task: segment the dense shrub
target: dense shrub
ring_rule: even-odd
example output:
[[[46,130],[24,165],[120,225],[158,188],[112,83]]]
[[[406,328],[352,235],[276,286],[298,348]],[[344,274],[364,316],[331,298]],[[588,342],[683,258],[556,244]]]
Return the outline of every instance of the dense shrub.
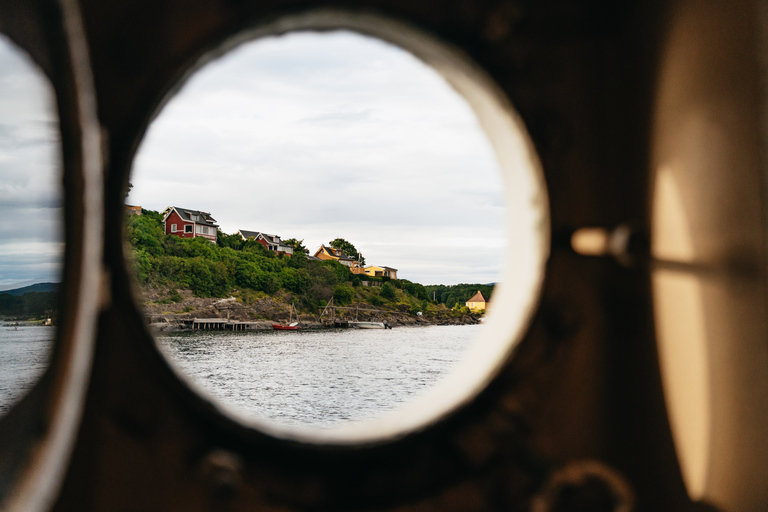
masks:
[[[331,260],[323,261],[309,260],[303,252],[297,252],[292,256],[277,257],[260,243],[218,231],[217,243],[213,244],[203,237],[187,238],[163,234],[162,217],[158,212],[143,210],[142,216],[127,216],[125,232],[132,251],[132,259],[137,279],[141,285],[167,286],[174,290],[164,301],[181,301],[181,296],[176,289],[190,289],[198,297],[224,297],[237,289],[243,302],[254,301],[259,291],[270,295],[282,290],[294,295],[293,300],[310,310],[321,308],[333,297],[338,305],[350,303],[355,298],[355,289],[363,280],[376,281],[389,281],[385,278],[353,275],[348,267]],[[426,291],[422,285],[404,281],[403,285],[395,280],[385,283],[381,290],[381,297],[392,300],[397,296],[394,283],[415,295],[408,300],[413,301],[425,298]],[[370,303],[378,306],[384,303],[375,290],[361,289],[361,293],[370,294]]]
[[[390,282],[385,282],[382,286],[380,295],[384,298],[390,300],[395,299],[396,295],[396,289],[394,285]]]
[[[281,270],[280,276],[282,287],[287,290],[292,292],[301,294],[307,291],[312,286],[312,281],[308,271],[304,269],[297,269],[289,267],[286,267]]]
[[[350,303],[354,297],[355,293],[354,289],[349,286],[344,284],[339,284],[334,290],[333,296],[336,304],[341,305],[345,305]]]

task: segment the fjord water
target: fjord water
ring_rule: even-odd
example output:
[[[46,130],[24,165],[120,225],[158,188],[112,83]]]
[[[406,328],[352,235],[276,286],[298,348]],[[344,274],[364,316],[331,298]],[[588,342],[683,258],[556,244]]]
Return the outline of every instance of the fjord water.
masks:
[[[56,331],[55,327],[33,326],[22,325],[17,328],[9,323],[0,324],[0,414],[3,414],[31,388],[48,365],[52,344]]]
[[[277,424],[326,428],[350,422],[375,418],[411,399],[437,381],[460,359],[481,328],[478,324],[457,326],[404,327],[387,330],[335,329],[331,330],[226,332],[208,331],[165,333],[157,336],[158,343],[167,356],[199,387],[223,403],[247,415],[269,420]]]

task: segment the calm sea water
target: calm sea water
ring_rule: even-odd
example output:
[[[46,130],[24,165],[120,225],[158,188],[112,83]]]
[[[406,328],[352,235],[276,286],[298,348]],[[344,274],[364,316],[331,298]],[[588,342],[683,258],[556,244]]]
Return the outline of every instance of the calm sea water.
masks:
[[[268,419],[279,424],[311,426],[324,428],[348,422],[374,418],[410,399],[434,383],[459,360],[478,332],[480,326],[462,326],[402,327],[389,330],[363,330],[345,329],[290,332],[260,331],[241,333],[202,331],[164,334],[158,337],[158,343],[170,359],[199,386],[224,403],[237,408],[246,414]],[[31,388],[47,366],[55,333],[52,327],[23,326],[16,330],[9,324],[0,324],[0,414],[4,413]]]
[[[8,323],[0,323],[0,414],[4,413],[26,393],[34,384],[47,367],[56,330],[52,327],[30,326],[21,326],[16,329]]]
[[[268,419],[278,424],[326,428],[343,423],[374,418],[410,399],[435,382],[459,360],[478,332],[481,326],[459,326],[403,327],[387,330],[363,330],[349,329],[306,331],[261,331],[241,333],[203,331],[165,334],[158,338],[159,345],[172,361],[201,387],[226,404],[236,407],[246,414]]]

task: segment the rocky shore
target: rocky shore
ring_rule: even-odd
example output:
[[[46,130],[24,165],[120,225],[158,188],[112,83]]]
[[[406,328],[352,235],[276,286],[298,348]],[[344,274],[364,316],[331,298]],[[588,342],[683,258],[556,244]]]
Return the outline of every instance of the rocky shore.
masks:
[[[221,299],[196,297],[188,290],[179,290],[175,302],[167,300],[169,294],[167,290],[145,289],[143,293],[143,307],[149,323],[159,330],[175,330],[184,328],[184,321],[199,319],[221,319],[240,322],[248,322],[250,329],[272,329],[272,323],[288,323],[291,319],[290,295],[267,296],[252,300],[247,303],[237,296]],[[398,305],[384,306],[376,308],[366,303],[353,303],[342,309],[336,309],[334,319],[344,321],[367,321],[388,322],[391,326],[444,325],[477,324],[481,318],[475,314],[459,313],[443,307],[418,315],[411,314],[406,305],[399,305],[402,310],[398,310]],[[299,314],[299,321],[303,328],[322,328],[334,325],[327,311],[326,314]],[[294,314],[293,321],[297,321]]]

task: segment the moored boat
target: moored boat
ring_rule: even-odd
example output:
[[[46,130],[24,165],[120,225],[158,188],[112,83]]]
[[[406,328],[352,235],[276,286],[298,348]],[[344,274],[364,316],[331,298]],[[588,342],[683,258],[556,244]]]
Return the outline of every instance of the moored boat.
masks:
[[[288,324],[281,324],[273,323],[272,326],[274,330],[300,330],[299,321],[291,322],[294,312],[296,313],[297,321],[298,319],[298,314],[296,310],[295,310],[295,306],[291,305],[290,310],[290,316]]]
[[[391,329],[391,326],[386,322],[361,322],[355,321],[357,322],[349,322],[350,327],[365,329],[384,329],[388,328]]]
[[[294,322],[287,325],[279,324],[274,324],[273,322],[272,326],[274,330],[298,330],[301,328],[299,327],[298,322]]]

